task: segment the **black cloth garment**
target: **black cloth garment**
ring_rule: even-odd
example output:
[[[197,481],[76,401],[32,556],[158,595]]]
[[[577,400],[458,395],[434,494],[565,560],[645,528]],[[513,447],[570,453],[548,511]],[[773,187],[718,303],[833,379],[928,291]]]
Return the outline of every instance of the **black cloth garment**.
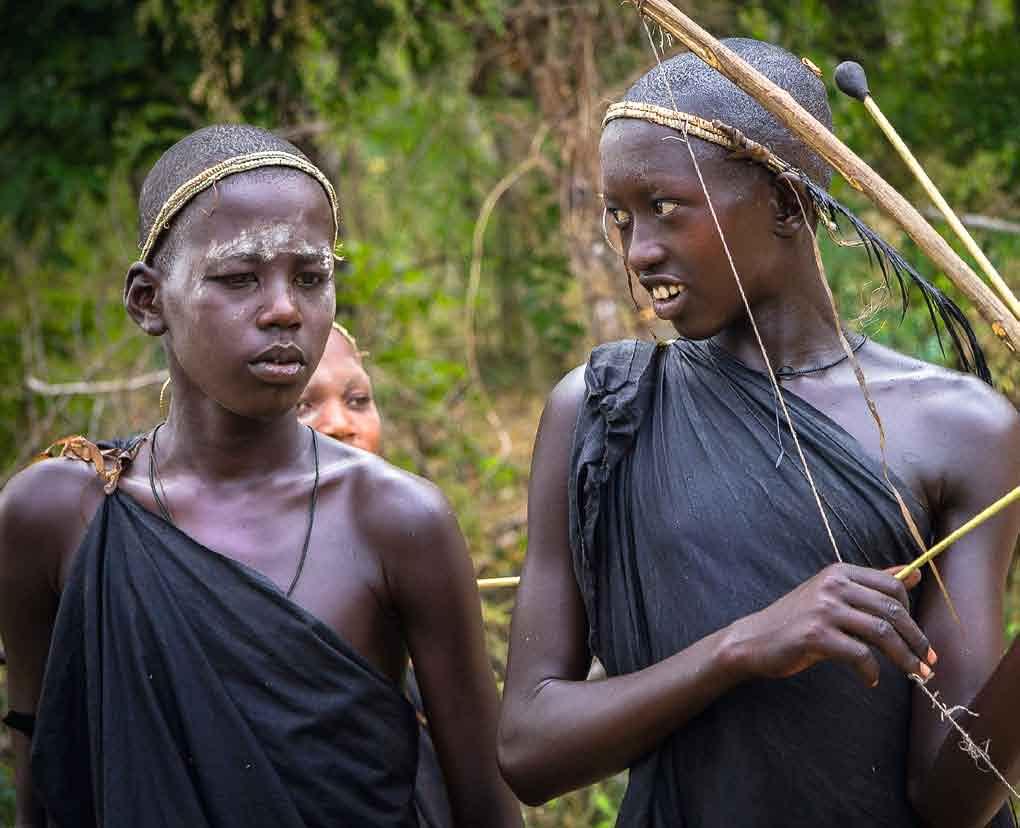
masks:
[[[777,424],[775,399],[767,376],[751,370],[713,344],[678,340],[668,345],[630,341],[603,346],[593,352],[586,371],[587,394],[575,430],[570,481],[570,529],[574,566],[589,621],[592,649],[611,676],[635,672],[668,657],[739,618],[766,607],[836,559],[785,425]],[[726,693],[633,766],[617,825],[638,828],[731,828],[735,826],[914,826],[919,823],[908,801],[906,776],[912,684],[882,656],[880,686],[869,690],[847,666],[822,663],[787,680],[751,680]],[[883,480],[880,467],[839,424],[788,391],[784,396],[845,562],[881,568],[907,562],[918,554],[898,507]],[[929,517],[905,485],[897,483],[923,535],[930,533]],[[1004,810],[993,825],[1012,826],[1012,817]],[[780,438],[786,451],[777,469]]]
[[[32,753],[33,781],[51,819],[61,828],[102,825],[106,828],[269,828],[317,828],[321,826],[418,827],[412,795],[417,753],[417,727],[413,709],[399,690],[327,626],[287,598],[273,583],[243,564],[211,551],[116,490],[94,516],[62,594],[40,701]]]

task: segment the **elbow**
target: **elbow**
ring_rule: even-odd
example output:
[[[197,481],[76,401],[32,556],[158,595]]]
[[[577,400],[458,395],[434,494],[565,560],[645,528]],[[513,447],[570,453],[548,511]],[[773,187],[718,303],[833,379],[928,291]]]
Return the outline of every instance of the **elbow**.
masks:
[[[525,804],[531,807],[542,805],[557,795],[557,791],[551,790],[548,783],[551,775],[546,773],[540,758],[542,751],[535,749],[532,739],[518,727],[509,721],[505,713],[500,722],[497,743],[497,759],[500,772],[504,780],[517,798]]]

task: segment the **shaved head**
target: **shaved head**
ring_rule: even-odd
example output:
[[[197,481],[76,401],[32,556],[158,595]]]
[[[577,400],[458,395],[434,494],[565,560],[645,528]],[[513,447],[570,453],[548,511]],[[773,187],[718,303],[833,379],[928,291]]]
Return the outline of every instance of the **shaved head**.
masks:
[[[307,157],[294,145],[266,130],[253,126],[228,124],[210,126],[196,131],[177,142],[164,153],[146,176],[139,198],[139,243],[144,242],[162,206],[173,192],[196,175],[224,160],[245,154],[267,151],[283,151],[305,159]],[[156,266],[165,269],[167,261],[175,249],[175,229],[189,222],[190,211],[187,206],[172,222],[170,230],[165,232],[156,247],[152,260]],[[266,167],[246,173],[262,176],[303,175],[300,171],[284,168]]]
[[[767,147],[779,157],[803,171],[816,183],[828,189],[832,171],[824,161],[754,99],[692,53],[688,52],[672,57],[653,68],[634,84],[626,94],[624,100],[653,104],[671,109],[676,108],[710,120],[717,119],[740,130],[749,138]],[[832,120],[824,84],[796,56],[773,44],[746,38],[727,38],[722,43],[787,92],[822,124],[831,130]]]

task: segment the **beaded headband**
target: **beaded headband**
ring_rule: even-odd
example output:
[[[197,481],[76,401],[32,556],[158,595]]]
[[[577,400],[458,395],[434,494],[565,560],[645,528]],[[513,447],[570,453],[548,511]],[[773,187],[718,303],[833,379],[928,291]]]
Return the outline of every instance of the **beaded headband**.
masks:
[[[623,101],[610,105],[602,122],[603,129],[610,121],[623,118],[644,120],[674,129],[686,135],[692,135],[732,151],[742,157],[746,157],[764,165],[777,174],[795,169],[790,164],[777,156],[765,146],[747,137],[738,129],[718,120],[708,120],[695,115],[644,102],[632,101]]]
[[[164,203],[150,229],[144,243],[140,245],[142,262],[149,264],[149,259],[163,231],[168,229],[172,220],[195,196],[227,176],[263,167],[277,166],[295,168],[316,179],[325,191],[331,206],[334,224],[334,248],[337,242],[339,226],[339,209],[335,190],[325,175],[309,161],[291,153],[276,150],[258,152],[236,156],[225,160],[199,173],[176,189]]]

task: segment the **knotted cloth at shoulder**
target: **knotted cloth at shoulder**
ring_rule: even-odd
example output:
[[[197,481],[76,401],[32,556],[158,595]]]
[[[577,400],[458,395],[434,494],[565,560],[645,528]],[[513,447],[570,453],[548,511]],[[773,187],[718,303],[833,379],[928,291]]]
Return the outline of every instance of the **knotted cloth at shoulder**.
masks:
[[[595,569],[592,558],[595,551],[594,537],[605,484],[614,468],[629,450],[648,408],[648,402],[654,389],[655,368],[662,343],[628,340],[601,345],[592,351],[585,371],[586,395],[579,411],[574,433],[568,487],[570,540],[575,573],[589,620],[589,646],[594,653],[599,653],[595,605]]]

